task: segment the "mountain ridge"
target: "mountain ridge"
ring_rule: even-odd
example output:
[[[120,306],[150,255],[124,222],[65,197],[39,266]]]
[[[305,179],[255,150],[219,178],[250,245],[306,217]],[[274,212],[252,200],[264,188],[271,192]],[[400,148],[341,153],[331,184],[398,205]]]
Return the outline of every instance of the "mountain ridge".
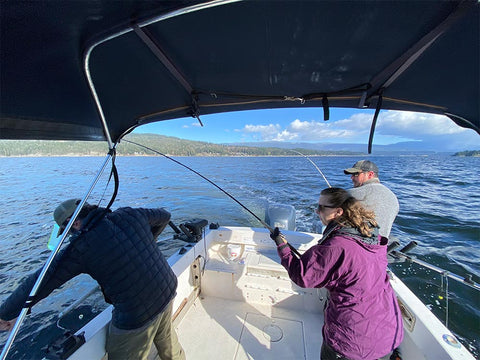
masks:
[[[182,139],[181,138],[155,134],[130,134],[125,137],[125,141],[121,141],[117,148],[117,154],[127,156],[141,156],[156,155],[154,152],[128,142],[132,141],[146,146],[159,152],[173,156],[298,156],[298,152],[310,156],[344,156],[367,155],[367,144],[347,143],[312,143],[300,142],[296,143],[275,141],[265,142],[224,143],[220,144]],[[11,156],[102,156],[109,152],[105,141],[58,141],[36,140],[0,140],[0,156],[6,157]],[[457,151],[446,149],[438,149],[438,145],[426,144],[422,142],[411,141],[387,145],[373,145],[372,151],[373,155],[418,155],[445,154],[456,155]]]
[[[117,148],[117,154],[127,156],[142,156],[155,155],[155,152],[129,142],[132,141],[143,145],[156,151],[173,156],[281,156],[294,155],[290,149],[274,147],[261,147],[224,144],[219,144],[181,139],[176,137],[154,134],[130,134],[125,137],[125,141],[121,141]],[[105,141],[61,141],[39,140],[0,140],[0,156],[6,157],[11,156],[103,156],[109,151]],[[299,148],[295,150],[311,156],[344,155],[359,155],[359,153],[348,151],[315,150]]]
[[[269,147],[289,148],[290,149],[299,148],[308,149],[314,151],[328,150],[331,151],[348,151],[366,154],[368,151],[368,144],[348,143],[331,143],[325,142],[311,143],[301,142],[295,143],[287,142],[270,141],[266,142],[255,142],[255,146],[260,147],[264,146]],[[371,153],[384,155],[391,154],[422,154],[445,153],[453,153],[458,150],[452,149],[439,149],[437,144],[421,142],[419,141],[410,141],[406,142],[402,142],[386,145],[379,145],[373,144]],[[230,145],[246,146],[250,143],[230,143]]]

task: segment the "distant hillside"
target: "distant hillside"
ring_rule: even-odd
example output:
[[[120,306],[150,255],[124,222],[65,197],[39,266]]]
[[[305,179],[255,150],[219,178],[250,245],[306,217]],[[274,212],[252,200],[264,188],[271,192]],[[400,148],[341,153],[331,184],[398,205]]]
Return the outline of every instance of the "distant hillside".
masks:
[[[374,155],[410,155],[415,154],[454,153],[464,149],[464,145],[440,142],[426,141],[408,141],[385,145],[381,145],[373,143],[372,151]],[[366,154],[368,150],[368,145],[366,142],[362,144],[354,143],[331,143],[327,142],[305,143],[300,142],[296,143],[288,142],[270,141],[268,142],[256,142],[254,146],[261,147],[300,148],[321,151],[329,150],[330,151],[346,151]],[[234,145],[245,146],[250,143],[238,143]]]
[[[162,153],[174,156],[274,156],[295,155],[291,150],[275,147],[257,147],[241,145],[224,145],[205,142],[193,141],[153,134],[130,134],[124,138],[153,149]],[[0,156],[103,156],[109,151],[105,142],[67,141],[21,140],[0,140]],[[154,153],[139,146],[122,141],[117,149],[119,155],[131,156],[154,155]],[[305,149],[297,147],[295,150],[307,155],[354,155],[358,153],[350,151],[336,151]]]
[[[471,151],[464,151],[455,153],[453,156],[468,157],[480,157],[480,150],[473,150]]]

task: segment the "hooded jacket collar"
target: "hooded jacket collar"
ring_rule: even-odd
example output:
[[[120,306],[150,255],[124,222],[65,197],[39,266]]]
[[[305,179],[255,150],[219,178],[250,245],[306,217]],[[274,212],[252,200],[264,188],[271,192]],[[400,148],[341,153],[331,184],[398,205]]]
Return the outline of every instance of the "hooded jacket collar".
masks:
[[[379,245],[378,230],[380,229],[376,226],[373,230],[372,236],[368,237],[363,235],[355,228],[351,227],[343,226],[334,221],[331,221],[324,230],[322,238],[319,242],[319,244],[323,243],[327,239],[334,235],[341,235],[352,238],[366,245]]]

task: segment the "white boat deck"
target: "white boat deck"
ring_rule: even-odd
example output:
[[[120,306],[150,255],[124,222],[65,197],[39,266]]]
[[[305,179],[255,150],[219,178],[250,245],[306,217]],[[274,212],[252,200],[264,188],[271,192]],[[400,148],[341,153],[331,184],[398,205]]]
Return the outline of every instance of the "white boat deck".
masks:
[[[319,319],[320,313],[314,316],[305,312],[259,305],[255,306],[237,301],[210,297],[197,299],[177,329],[177,333],[185,351],[187,359],[233,359],[237,360],[250,359],[319,359],[322,338],[321,331],[323,319]]]
[[[287,272],[279,263],[278,256],[274,250],[245,246],[234,246],[240,253],[235,260],[230,260],[228,244],[212,244],[209,250],[209,259],[201,276],[201,291],[177,327],[177,332],[188,359],[319,359],[322,341],[323,309],[325,298],[325,292],[314,289],[302,289],[296,286],[289,280]]]

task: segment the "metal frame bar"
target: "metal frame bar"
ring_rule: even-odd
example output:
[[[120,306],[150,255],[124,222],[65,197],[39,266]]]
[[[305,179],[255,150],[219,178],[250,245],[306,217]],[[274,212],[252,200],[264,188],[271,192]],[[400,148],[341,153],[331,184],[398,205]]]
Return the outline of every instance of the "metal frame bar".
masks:
[[[167,56],[151,33],[145,29],[140,28],[137,24],[133,24],[134,31],[138,36],[148,47],[153,53],[162,63],[189,94],[192,94],[193,88],[189,82],[185,78]]]

